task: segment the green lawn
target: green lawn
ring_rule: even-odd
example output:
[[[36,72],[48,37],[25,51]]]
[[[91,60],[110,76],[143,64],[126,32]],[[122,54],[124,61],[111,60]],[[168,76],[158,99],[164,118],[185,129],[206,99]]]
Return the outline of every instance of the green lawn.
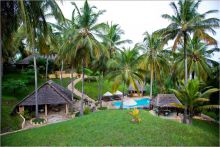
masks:
[[[90,81],[89,83],[88,79],[86,82],[85,80],[84,90],[86,94],[90,97],[95,100],[98,100],[98,92],[99,94],[98,87],[98,82]],[[113,82],[108,82],[110,81],[105,80],[103,86],[103,88],[102,95],[108,91],[112,93],[112,86]],[[80,82],[76,84],[76,88],[81,91],[82,87],[82,82]],[[123,91],[123,85],[120,85],[118,91],[119,89],[122,93]]]
[[[2,132],[6,132],[15,130],[20,129],[21,125],[21,118],[17,115],[14,116],[10,115],[16,103],[22,99],[34,90],[34,83],[28,83],[26,89],[22,88],[16,89],[15,92],[17,93],[13,94],[15,93],[11,90],[6,88],[2,90],[2,103],[1,126],[1,130]],[[28,77],[30,77],[30,75],[27,75],[18,71],[18,72],[13,73],[5,74],[2,79],[3,83],[7,81],[20,80],[28,80]],[[70,83],[71,79],[70,78],[66,78],[64,79],[63,80],[63,86],[66,87]],[[38,78],[38,87],[42,85],[46,80],[41,78]],[[61,84],[60,79],[51,79],[55,82],[59,84]]]
[[[65,146],[72,145],[70,146],[89,145],[99,146],[114,145],[130,146],[133,145],[145,145],[154,146],[158,145],[171,146],[190,146],[188,145],[199,146],[203,145],[206,146],[218,146],[219,142],[218,125],[201,121],[194,121],[192,126],[185,125],[171,120],[167,120],[151,115],[148,111],[141,110],[141,116],[142,122],[138,124],[134,124],[130,121],[132,117],[128,114],[128,110],[106,110],[97,112],[78,118],[64,122],[59,123],[46,126],[23,131],[12,134],[2,136],[2,145],[7,146],[12,146],[16,145],[27,146],[33,145],[40,146],[53,146],[51,145]]]

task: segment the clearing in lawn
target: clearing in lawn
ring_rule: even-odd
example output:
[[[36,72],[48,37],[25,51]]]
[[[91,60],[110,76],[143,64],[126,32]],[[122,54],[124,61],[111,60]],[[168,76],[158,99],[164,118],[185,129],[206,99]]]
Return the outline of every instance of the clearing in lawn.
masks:
[[[202,145],[209,146],[218,146],[219,142],[218,125],[213,123],[209,123],[202,121],[194,120],[192,126],[184,124],[169,120],[165,120],[158,117],[153,116],[146,111],[142,110],[140,112],[141,122],[137,124],[131,123],[131,116],[127,113],[132,110],[104,110],[87,115],[82,117],[67,121],[38,128],[31,129],[16,133],[2,136],[2,145],[7,146],[22,145],[31,146],[29,145],[44,146],[57,145],[62,146],[73,145],[71,146],[86,145],[127,145],[150,145],[157,146],[155,145],[176,146],[191,145],[198,146]]]

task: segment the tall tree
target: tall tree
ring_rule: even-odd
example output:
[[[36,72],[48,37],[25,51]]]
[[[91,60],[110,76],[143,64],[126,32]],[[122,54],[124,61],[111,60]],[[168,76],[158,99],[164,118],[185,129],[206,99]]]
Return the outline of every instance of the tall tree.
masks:
[[[110,25],[109,23],[103,24],[102,29],[103,33],[102,37],[103,39],[103,43],[108,49],[111,57],[112,55],[117,50],[118,50],[120,45],[127,43],[132,43],[132,41],[128,39],[122,40],[121,37],[124,33],[124,32],[120,27],[118,24],[112,24],[112,21]]]
[[[35,80],[35,95],[36,107],[35,109],[36,113],[36,117],[38,117],[38,100],[37,95],[38,97],[37,90],[37,72],[36,57],[35,55],[37,51],[37,43],[39,43],[39,34],[42,34],[46,36],[48,32],[48,29],[45,17],[49,8],[50,8],[53,15],[55,16],[58,14],[62,14],[62,13],[57,4],[54,0],[50,1],[24,1],[20,0],[19,3],[19,14],[21,15],[21,19],[23,28],[25,28],[25,31],[27,42],[30,48],[32,48],[32,50],[34,54],[34,60]]]
[[[107,76],[108,76],[109,80],[113,80],[114,81],[112,89],[115,91],[118,89],[119,85],[123,85],[123,97],[121,103],[121,109],[123,109],[123,101],[125,93],[125,91],[130,84],[139,92],[136,82],[137,81],[140,83],[143,79],[143,70],[142,70],[138,68],[138,64],[140,63],[139,56],[139,49],[136,47],[132,48],[134,49],[125,49],[122,51],[118,51],[114,57],[108,61],[109,73]]]
[[[201,80],[206,81],[207,77],[211,75],[211,69],[213,64],[217,62],[213,60],[212,61],[211,57],[213,53],[218,52],[220,51],[220,49],[216,47],[212,48],[209,47],[209,45],[201,41],[198,37],[194,37],[194,38],[189,40],[187,44],[187,50],[188,70],[187,68],[188,72],[189,75],[190,73],[193,80],[196,76],[199,79],[203,79]],[[181,71],[183,66],[184,66],[184,59],[183,48],[179,48],[178,56],[175,64],[179,66],[177,66],[177,71],[180,76],[183,76]]]
[[[166,28],[159,30],[159,32],[162,32],[164,36],[167,40],[173,40],[174,38],[173,50],[175,51],[176,48],[179,43],[183,42],[184,54],[184,60],[185,82],[185,86],[187,83],[188,78],[187,69],[188,69],[187,64],[187,48],[186,50],[187,41],[191,33],[195,34],[200,38],[206,41],[210,44],[216,44],[216,40],[210,36],[207,32],[207,31],[212,33],[215,34],[214,28],[220,27],[219,26],[219,19],[215,18],[206,18],[208,14],[216,13],[218,11],[216,10],[211,10],[206,12],[202,14],[198,13],[198,8],[201,2],[201,0],[196,1],[190,0],[179,0],[177,6],[175,2],[171,2],[170,5],[174,11],[174,15],[164,14],[161,16],[171,22]],[[186,118],[186,109],[185,108],[184,117],[185,118]],[[186,120],[186,119],[185,120],[184,118],[184,123]]]
[[[164,41],[162,37],[159,33],[153,32],[155,33],[150,34],[147,32],[146,31],[144,35],[145,35],[143,43],[139,46],[144,52],[144,54],[140,57],[142,58],[142,62],[140,65],[142,68],[148,71],[150,71],[150,96],[152,99],[152,93],[154,76],[155,74],[160,81],[161,71],[161,70],[168,71],[168,64],[169,64],[165,57],[163,55],[163,51]]]
[[[167,40],[173,40],[174,38],[173,50],[175,50],[178,44],[182,42],[183,42],[184,54],[185,79],[185,83],[186,85],[188,79],[187,68],[187,51],[186,47],[187,45],[187,41],[191,33],[195,34],[200,38],[206,41],[210,44],[216,44],[216,40],[210,36],[207,32],[211,32],[211,33],[215,34],[214,28],[220,27],[219,26],[219,19],[215,18],[206,18],[208,14],[216,13],[218,11],[216,10],[211,10],[206,12],[202,14],[198,13],[198,8],[201,2],[201,0],[196,1],[190,0],[179,0],[177,6],[175,2],[171,2],[170,5],[174,11],[174,15],[163,14],[162,17],[170,21],[171,23],[165,28],[158,31],[162,32],[164,36]]]
[[[97,24],[98,17],[102,14],[103,14],[104,11],[95,11],[96,7],[92,6],[90,6],[86,0],[84,4],[83,8],[79,9],[75,3],[72,3],[75,7],[77,14],[74,21],[75,27],[74,31],[68,41],[69,42],[65,44],[63,54],[72,58],[80,57],[81,59],[82,73],[82,94],[80,112],[81,117],[83,114],[84,90],[84,69],[94,58],[99,59],[100,56],[104,51],[107,55],[108,53],[105,49],[105,48],[97,39],[99,32],[98,30],[101,24]]]

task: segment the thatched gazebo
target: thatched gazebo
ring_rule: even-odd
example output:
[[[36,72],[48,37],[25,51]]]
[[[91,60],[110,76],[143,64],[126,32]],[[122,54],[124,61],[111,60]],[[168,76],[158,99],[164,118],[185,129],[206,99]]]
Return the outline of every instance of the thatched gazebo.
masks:
[[[142,85],[137,81],[135,81],[136,85],[137,85],[138,91],[134,88],[136,87],[133,87],[130,83],[128,90],[128,92],[131,96],[133,94],[137,94],[139,90],[140,94],[144,94],[143,95],[147,92],[146,91],[143,85]]]
[[[35,55],[30,55],[21,60],[15,63],[17,67],[23,67],[21,68],[26,67],[31,63],[32,60],[33,62],[34,56]],[[40,55],[37,54],[36,57],[36,59],[41,57],[40,56]]]
[[[158,94],[155,98],[151,100],[151,104],[150,102],[151,107],[156,108],[158,108],[158,111],[168,110],[172,110],[179,111],[179,109],[173,105],[172,104],[172,103],[181,104],[181,103],[176,97],[174,94]]]
[[[39,110],[45,109],[44,110],[46,117],[48,114],[48,106],[51,110],[53,107],[54,106],[58,106],[58,105],[65,109],[65,113],[68,114],[70,105],[74,104],[73,103],[72,96],[72,92],[69,90],[57,84],[51,80],[48,81],[38,88],[38,102]],[[34,91],[31,93],[18,103],[15,107],[14,111],[21,113],[25,110],[27,109],[30,110],[35,111],[35,91]]]
[[[113,94],[114,100],[121,100],[122,96],[123,98],[123,93],[120,91],[118,90]]]
[[[14,64],[18,67],[22,67],[23,68],[29,66],[27,65],[31,65],[30,64],[34,59],[34,55],[32,55],[34,54],[30,55],[19,61]],[[48,55],[49,60],[56,60],[54,59],[58,56],[54,54],[50,54],[52,55]],[[46,54],[45,56],[37,54],[35,55],[36,57],[36,59],[42,58],[46,59]]]

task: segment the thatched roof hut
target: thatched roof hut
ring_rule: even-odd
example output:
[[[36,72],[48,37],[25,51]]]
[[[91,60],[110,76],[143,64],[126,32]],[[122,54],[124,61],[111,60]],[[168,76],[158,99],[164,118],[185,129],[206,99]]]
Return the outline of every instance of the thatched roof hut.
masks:
[[[143,85],[142,85],[137,81],[135,81],[136,84],[138,89],[140,92],[145,91],[146,91]],[[134,88],[136,87],[133,87],[130,83],[128,90],[131,91],[138,91]]]
[[[174,94],[159,94],[155,97],[156,98],[151,100],[151,105],[153,105],[157,107],[163,108],[166,107],[172,108],[176,107],[170,104],[173,103],[181,104],[181,103],[176,97]]]
[[[47,106],[54,106],[59,105],[66,106],[66,115],[68,112],[69,106],[71,106],[76,102],[72,100],[72,92],[69,90],[57,84],[51,80],[50,80],[48,81],[38,88],[38,105],[41,106],[45,106],[45,115],[47,115]],[[23,112],[26,107],[30,107],[28,108],[35,106],[35,91],[34,91],[28,95],[22,100],[18,103],[16,105],[14,109],[13,110],[12,114],[16,112],[16,109],[19,113]],[[74,99],[78,99],[79,98],[75,95],[74,94]]]
[[[32,60],[33,62],[34,57],[33,53],[32,55],[30,55],[23,59],[15,63],[17,65],[29,65]],[[54,54],[52,54],[47,57],[51,60],[56,60],[54,59],[58,56]],[[46,56],[41,55],[37,54],[36,55],[36,59],[41,58],[45,58],[46,60]]]
[[[72,101],[72,92],[69,90],[57,84],[51,80],[48,81],[38,88],[38,105],[49,104],[64,104],[71,103]],[[21,101],[15,106],[26,106],[35,105],[35,91],[32,92],[32,93],[27,96]]]
[[[18,65],[29,65],[32,60],[33,62],[34,56],[35,55],[30,55],[25,58],[21,60],[16,63]],[[41,55],[36,55],[36,58],[39,58],[40,56]]]

